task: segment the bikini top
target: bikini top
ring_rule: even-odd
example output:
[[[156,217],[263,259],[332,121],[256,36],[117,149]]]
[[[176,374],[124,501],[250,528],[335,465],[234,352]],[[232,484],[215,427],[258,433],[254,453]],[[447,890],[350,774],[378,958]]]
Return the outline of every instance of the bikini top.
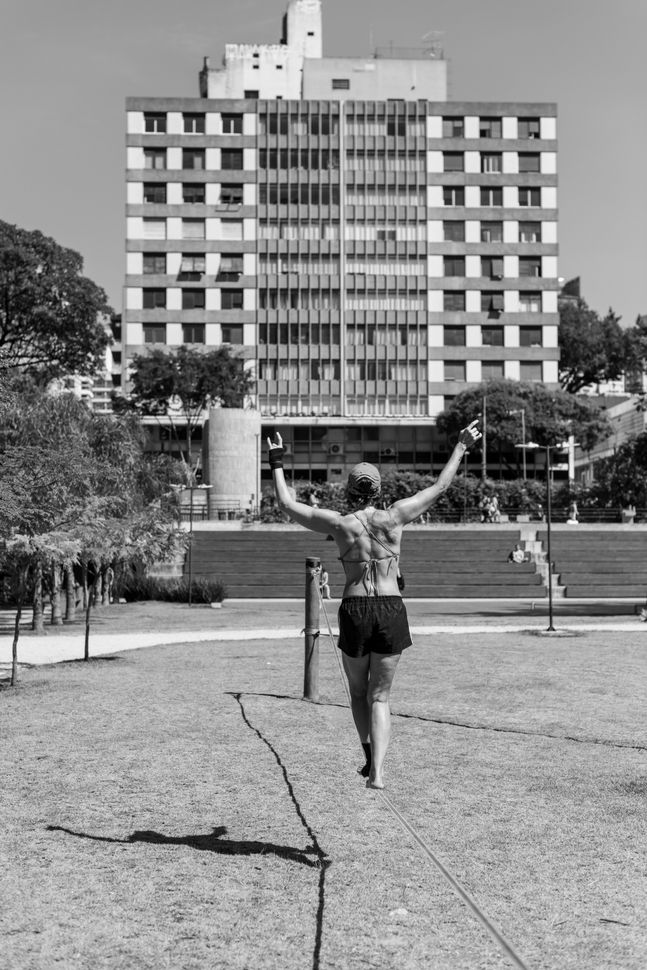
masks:
[[[390,560],[387,570],[387,576],[390,571],[394,561],[397,564],[399,560],[399,554],[393,553],[390,549],[382,540],[369,530],[367,526],[354,511],[352,514],[356,517],[369,537],[383,547],[389,554],[388,556],[364,559],[346,559],[346,557],[353,547],[358,537],[356,537],[346,551],[338,557],[342,563],[351,562],[364,563],[362,580],[367,591],[368,595],[377,595],[378,562]]]

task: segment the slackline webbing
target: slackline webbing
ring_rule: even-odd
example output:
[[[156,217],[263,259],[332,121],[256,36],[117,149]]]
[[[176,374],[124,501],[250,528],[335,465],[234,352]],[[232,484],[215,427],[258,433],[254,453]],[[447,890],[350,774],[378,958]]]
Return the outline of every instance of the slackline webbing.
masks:
[[[376,793],[380,796],[385,804],[415,841],[422,851],[436,867],[454,891],[481,923],[492,938],[511,960],[519,970],[530,970],[524,961],[515,951],[499,929],[495,926],[448,868],[429,847],[415,829],[397,808],[383,790],[375,789]],[[350,693],[330,622],[322,595],[320,586],[318,585],[319,598],[326,622],[331,642],[349,705],[351,701]]]

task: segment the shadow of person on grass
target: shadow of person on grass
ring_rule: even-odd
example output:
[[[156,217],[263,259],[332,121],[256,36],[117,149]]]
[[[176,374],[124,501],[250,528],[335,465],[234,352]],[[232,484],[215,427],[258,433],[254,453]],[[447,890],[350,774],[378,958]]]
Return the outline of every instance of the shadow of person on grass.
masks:
[[[136,831],[124,839],[75,831],[61,826],[48,825],[45,830],[61,832],[79,838],[102,842],[124,844],[145,843],[159,845],[184,845],[200,851],[208,851],[216,854],[240,856],[263,855],[273,855],[314,868],[320,868],[321,863],[315,846],[309,846],[303,850],[268,842],[246,840],[240,841],[223,838],[227,832],[226,826],[215,826],[211,833],[194,835],[170,836],[151,830]]]

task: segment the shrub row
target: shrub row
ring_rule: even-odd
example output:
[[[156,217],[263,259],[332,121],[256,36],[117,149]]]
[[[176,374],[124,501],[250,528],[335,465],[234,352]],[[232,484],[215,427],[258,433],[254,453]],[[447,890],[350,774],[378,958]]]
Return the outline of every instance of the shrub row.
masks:
[[[187,580],[169,580],[160,578],[143,576],[126,577],[115,584],[113,591],[114,598],[124,599],[128,602],[147,600],[154,600],[179,603],[187,603],[189,598],[189,584]],[[222,602],[227,594],[226,588],[222,582],[199,578],[193,580],[191,584],[191,596],[192,602],[205,604]]]

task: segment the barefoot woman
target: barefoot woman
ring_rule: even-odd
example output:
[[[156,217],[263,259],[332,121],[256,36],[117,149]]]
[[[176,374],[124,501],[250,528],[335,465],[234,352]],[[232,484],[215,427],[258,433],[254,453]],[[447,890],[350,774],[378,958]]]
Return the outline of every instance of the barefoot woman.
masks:
[[[313,507],[293,499],[286,484],[282,467],[283,448],[280,434],[268,441],[270,465],[279,504],[294,521],[313,531],[333,535],[337,543],[346,579],[339,615],[339,643],[350,691],[353,717],[366,757],[366,764],[362,770],[372,788],[384,788],[383,764],[390,737],[390,690],[401,652],[411,645],[407,616],[397,583],[402,529],[428,510],[451,483],[465,452],[481,435],[474,421],[459,434],[459,440],[447,464],[434,484],[410,497],[396,502],[386,510],[375,507],[381,492],[380,474],[375,466],[362,462],[351,470],[346,487],[350,511],[349,515]]]

